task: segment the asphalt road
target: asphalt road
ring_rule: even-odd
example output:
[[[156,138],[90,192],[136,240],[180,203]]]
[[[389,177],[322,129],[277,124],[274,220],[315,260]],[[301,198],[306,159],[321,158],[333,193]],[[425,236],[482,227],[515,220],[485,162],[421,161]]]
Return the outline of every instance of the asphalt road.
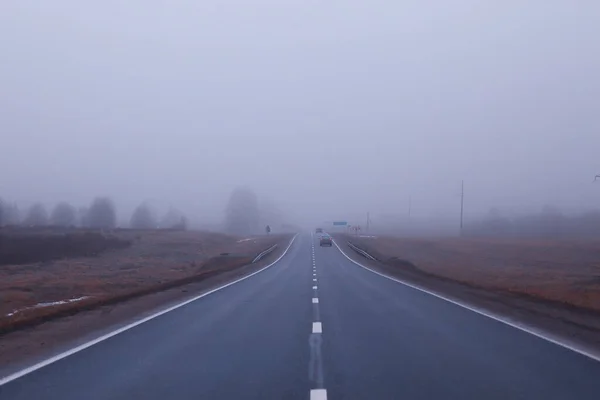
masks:
[[[598,399],[600,392],[600,363],[501,323],[372,273],[350,262],[335,248],[320,248],[309,235],[299,236],[286,255],[275,265],[258,274],[149,321],[24,376],[0,386],[0,399],[21,400],[59,399],[63,400],[156,399],[342,399]]]

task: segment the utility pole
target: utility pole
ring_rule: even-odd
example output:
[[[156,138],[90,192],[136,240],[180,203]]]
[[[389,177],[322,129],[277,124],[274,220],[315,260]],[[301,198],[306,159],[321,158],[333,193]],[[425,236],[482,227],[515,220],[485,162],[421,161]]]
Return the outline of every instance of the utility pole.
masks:
[[[411,216],[412,201],[412,197],[413,196],[409,195],[408,213],[409,220]]]
[[[460,236],[462,236],[463,232],[463,224],[464,204],[464,180],[462,180],[461,185],[461,202],[460,221]]]
[[[367,212],[366,230],[367,234],[369,231],[370,223],[370,219],[369,212]]]

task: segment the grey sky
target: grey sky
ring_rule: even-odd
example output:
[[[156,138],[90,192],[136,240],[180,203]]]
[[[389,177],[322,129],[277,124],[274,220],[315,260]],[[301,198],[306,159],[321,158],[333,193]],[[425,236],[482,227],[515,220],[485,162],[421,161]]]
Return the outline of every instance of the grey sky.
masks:
[[[475,215],[495,206],[509,210],[537,210],[547,202],[572,211],[600,206],[600,185],[591,185],[592,176],[600,172],[600,3],[592,1],[361,1],[355,0],[155,1],[45,1],[5,0],[0,6],[0,130],[2,137],[0,196],[27,204],[40,199],[50,204],[63,200],[86,205],[96,194],[110,195],[125,213],[147,197],[176,205],[195,217],[218,221],[232,187],[247,184],[301,219],[343,218],[370,210],[373,214],[402,212],[411,193],[416,215],[451,215],[457,211],[461,179],[466,179],[468,213]]]

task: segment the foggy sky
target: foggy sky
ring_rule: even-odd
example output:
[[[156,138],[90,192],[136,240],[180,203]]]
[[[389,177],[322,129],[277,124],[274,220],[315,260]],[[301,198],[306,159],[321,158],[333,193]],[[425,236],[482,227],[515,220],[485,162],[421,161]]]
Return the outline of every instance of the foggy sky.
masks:
[[[466,215],[485,213],[492,206],[509,210],[538,210],[546,203],[568,210],[582,210],[600,206],[600,185],[590,183],[600,169],[600,3],[591,1],[403,1],[315,0],[155,1],[4,0],[0,5],[0,196],[26,205],[40,200],[50,205],[65,199],[76,205],[88,204],[95,195],[110,195],[124,214],[146,198],[177,206],[193,217],[213,221],[221,220],[228,195],[235,186],[248,185],[262,197],[273,200],[299,221],[345,218],[349,215],[404,213],[411,194],[414,215],[440,216],[457,215],[461,180],[466,180]]]

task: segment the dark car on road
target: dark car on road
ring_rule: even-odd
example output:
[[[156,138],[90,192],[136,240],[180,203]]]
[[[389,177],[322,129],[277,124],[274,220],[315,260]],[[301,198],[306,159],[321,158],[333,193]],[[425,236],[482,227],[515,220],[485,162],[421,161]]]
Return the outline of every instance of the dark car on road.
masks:
[[[330,248],[333,244],[331,236],[324,234],[320,239],[320,246],[330,246]]]
[[[316,228],[316,231],[314,232],[319,233],[323,233],[323,229],[321,228]]]

